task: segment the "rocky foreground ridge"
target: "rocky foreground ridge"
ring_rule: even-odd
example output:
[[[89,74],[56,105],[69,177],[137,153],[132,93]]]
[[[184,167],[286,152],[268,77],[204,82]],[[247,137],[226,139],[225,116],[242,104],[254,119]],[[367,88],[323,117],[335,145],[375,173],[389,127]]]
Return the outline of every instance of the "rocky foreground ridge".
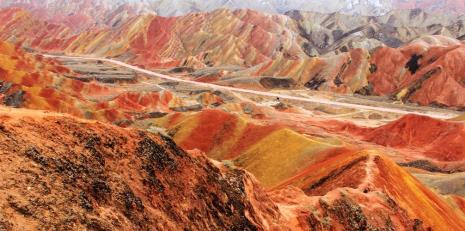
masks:
[[[59,114],[1,107],[0,111],[1,123],[0,142],[2,159],[0,163],[1,176],[0,187],[1,194],[0,227],[6,230],[66,229],[111,230],[117,229],[134,230],[164,230],[168,229],[207,230],[230,229],[239,230],[371,230],[375,228],[420,230],[448,228],[457,231],[465,224],[462,218],[451,212],[450,207],[392,162],[381,155],[368,151],[346,156],[348,163],[335,161],[337,170],[317,170],[316,175],[322,179],[307,185],[310,179],[300,174],[294,179],[304,190],[291,186],[266,192],[256,181],[254,177],[242,170],[211,161],[199,152],[186,152],[178,147],[170,138],[138,130],[121,128],[93,121],[87,121]],[[361,174],[361,181],[354,182],[353,174]]]

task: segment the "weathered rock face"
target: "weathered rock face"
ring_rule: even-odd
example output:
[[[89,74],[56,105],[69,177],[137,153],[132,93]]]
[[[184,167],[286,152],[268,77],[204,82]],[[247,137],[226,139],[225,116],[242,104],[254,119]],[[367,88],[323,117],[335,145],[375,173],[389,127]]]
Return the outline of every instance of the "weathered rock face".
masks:
[[[371,16],[349,15],[341,13],[326,14],[301,11],[292,11],[285,13],[297,23],[300,34],[307,39],[311,46],[321,54],[344,52],[354,48],[360,48],[371,49],[383,44],[392,47],[398,47],[424,35],[443,35],[458,38],[465,33],[459,26],[462,22],[462,18],[458,18],[454,16],[438,14],[431,14],[419,9],[415,10],[393,11],[385,15],[379,16]]]
[[[367,230],[376,228],[421,230],[445,228],[458,231],[464,224],[463,218],[440,197],[427,189],[404,170],[377,151],[371,150],[338,152],[331,158],[318,160],[308,165],[268,192],[264,191],[249,174],[242,170],[213,162],[198,152],[186,152],[178,147],[170,138],[137,130],[126,129],[62,115],[29,110],[0,108],[0,153],[3,157],[0,166],[2,173],[0,177],[0,227],[9,230],[63,229],[74,230],[88,229],[93,230],[176,230],[180,229],[201,230],[220,230],[233,228],[237,230]]]
[[[207,66],[225,64],[252,66],[284,53],[290,57],[301,57],[305,55],[300,47],[301,37],[294,37],[286,17],[282,15],[269,15],[249,10],[232,11],[223,9],[208,13],[202,13],[174,18],[167,18],[149,14],[142,14],[127,18],[117,25],[96,27],[85,33],[75,32],[62,23],[58,23],[49,30],[45,31],[46,25],[50,21],[43,21],[19,8],[10,8],[4,10],[0,13],[2,20],[6,22],[0,29],[0,38],[16,42],[24,39],[25,45],[40,49],[51,51],[61,51],[75,53],[99,54],[103,56],[119,57],[140,65],[151,67],[169,67],[195,65]],[[33,30],[28,25],[36,25]]]
[[[248,174],[238,169],[220,168],[203,156],[189,154],[179,148],[169,138],[135,130],[129,130],[61,115],[46,115],[41,112],[24,110],[8,110],[2,107],[0,143],[2,159],[0,163],[1,174],[0,179],[0,228],[10,230],[64,229],[71,230],[177,230],[181,229],[200,230],[222,230],[232,228],[236,230],[269,230],[285,226],[278,209]]]

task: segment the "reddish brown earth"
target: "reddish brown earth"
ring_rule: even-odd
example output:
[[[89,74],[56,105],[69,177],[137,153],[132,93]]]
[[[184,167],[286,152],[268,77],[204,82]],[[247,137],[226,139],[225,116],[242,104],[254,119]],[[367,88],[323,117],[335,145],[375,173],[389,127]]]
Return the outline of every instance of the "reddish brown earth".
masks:
[[[350,228],[357,230],[361,227],[391,227],[412,229],[415,227],[439,229],[449,226],[449,220],[460,220],[453,229],[460,229],[463,221],[461,209],[439,197],[398,165],[384,155],[382,149],[367,149],[368,146],[352,146],[346,143],[337,143],[335,135],[327,137],[320,133],[319,137],[308,135],[304,136],[287,130],[285,123],[269,124],[273,120],[263,119],[266,123],[251,122],[244,124],[243,118],[220,111],[203,111],[179,120],[178,124],[173,125],[171,132],[175,141],[187,148],[199,148],[215,159],[224,159],[253,173],[271,192],[276,201],[284,200],[291,205],[280,205],[296,213],[307,214],[301,207],[310,203],[318,213],[313,213],[315,225],[322,219],[333,220],[328,226],[320,226],[323,230],[332,228],[339,230]],[[346,220],[332,213],[336,207],[341,209],[347,207],[355,213],[345,211],[341,214],[349,216]],[[237,148],[241,149],[241,153],[234,153]],[[215,123],[205,123],[205,121],[215,121]],[[306,218],[299,217],[299,222]],[[295,194],[300,196],[293,198]]]
[[[382,126],[373,128],[365,128],[349,124],[338,123],[331,130],[357,136],[362,140],[394,149],[402,153],[395,158],[404,165],[412,167],[419,168],[434,172],[463,171],[465,160],[465,145],[463,141],[465,137],[465,127],[463,122],[445,121],[424,116],[408,115],[397,120]]]
[[[178,98],[168,91],[132,91],[117,85],[108,86],[94,81],[85,82],[79,80],[80,74],[73,72],[55,60],[45,58],[40,55],[32,55],[25,52],[18,46],[0,41],[0,80],[1,86],[0,95],[2,103],[8,106],[47,110],[66,113],[81,117],[115,123],[125,123],[125,121],[132,121],[140,117],[147,117],[150,112],[173,112],[170,108],[182,105],[182,100]]]
[[[179,225],[191,225],[193,229],[215,229],[233,225],[266,230],[276,228],[305,229],[315,227],[325,230],[350,228],[356,230],[376,227],[413,229],[447,227],[451,230],[460,230],[463,225],[462,212],[424,186],[403,169],[390,160],[379,150],[367,150],[361,146],[349,145],[326,127],[332,124],[324,121],[306,121],[302,127],[297,116],[294,121],[285,113],[296,113],[291,110],[277,111],[257,105],[248,119],[219,110],[204,110],[199,113],[175,113],[163,118],[177,132],[173,134],[176,142],[188,149],[197,148],[218,159],[232,159],[234,163],[252,172],[271,191],[267,192],[255,183],[254,179],[241,170],[231,170],[218,164],[214,165],[199,152],[193,156],[182,151],[166,138],[134,130],[128,130],[90,121],[85,121],[61,115],[30,111],[5,109],[2,117],[4,154],[13,156],[5,159],[4,176],[16,183],[5,192],[4,226],[19,227],[25,224],[31,229],[40,224],[50,228],[59,227],[73,229],[102,227],[106,229],[143,229],[147,226],[184,228]],[[137,109],[131,102],[149,105],[152,99],[140,100],[137,94],[125,93],[115,99],[124,102],[117,108],[130,111]],[[17,57],[11,60],[29,60],[29,69],[47,60],[21,53],[19,49],[4,43],[4,48]],[[68,81],[53,69],[42,69],[40,76],[51,75]],[[238,191],[229,192],[229,186],[237,189],[237,182],[243,182]],[[16,75],[7,72],[6,78],[17,79]],[[47,88],[53,82],[43,82],[41,86]],[[208,185],[205,190],[197,191],[203,184]],[[212,99],[205,94],[205,104]],[[268,175],[278,169],[279,175]],[[29,174],[33,174],[35,181],[29,180]],[[215,204],[219,197],[224,204]],[[44,192],[50,196],[39,199]],[[373,216],[373,214],[390,214],[387,216]],[[283,159],[284,154],[294,158]],[[24,166],[24,172],[15,166]],[[181,182],[172,182],[173,176]],[[12,69],[21,70],[16,64]],[[35,104],[24,104],[25,108]],[[307,134],[303,135],[290,129]],[[5,69],[8,63],[3,61]]]
[[[20,46],[30,46],[47,51],[110,56],[148,67],[174,67],[182,64],[188,75],[179,77],[194,78],[196,72],[226,64],[235,64],[243,67],[238,73],[221,70],[221,74],[199,75],[199,80],[246,87],[292,88],[306,87],[316,90],[394,96],[401,100],[429,104],[462,107],[463,77],[461,73],[463,45],[456,40],[440,36],[424,37],[400,48],[354,49],[334,56],[308,57],[303,48],[304,37],[295,36],[285,16],[271,16],[248,10],[232,11],[223,10],[174,18],[165,18],[151,15],[135,16],[111,29],[104,25],[77,36],[68,25],[50,23],[19,9],[8,9],[0,12],[0,18],[8,22],[0,26],[0,38],[23,43],[0,43],[1,102],[8,106],[48,110],[99,121],[89,121],[51,112],[0,108],[0,153],[6,157],[0,159],[0,191],[0,228],[18,230],[50,229],[129,230],[169,229],[218,230],[229,228],[243,230],[460,230],[465,226],[464,199],[457,195],[439,195],[411,174],[451,174],[462,171],[465,162],[464,123],[410,115],[378,127],[361,127],[345,121],[330,120],[300,108],[280,102],[273,106],[265,106],[269,101],[258,97],[206,90],[180,84],[179,92],[162,89],[159,81],[136,75],[131,80],[107,84],[88,79],[54,60],[26,53]],[[135,128],[127,129],[103,124],[107,122]],[[227,82],[236,74],[248,77]],[[144,128],[154,133],[135,129]]]
[[[164,230],[169,229],[214,230],[230,228],[245,230],[282,230],[285,225],[277,207],[266,195],[250,175],[239,169],[230,169],[217,166],[202,155],[191,155],[177,147],[171,139],[141,131],[125,129],[92,121],[86,121],[63,115],[33,111],[1,108],[1,129],[0,140],[2,158],[0,168],[2,172],[0,187],[1,192],[0,227],[6,230],[62,229],[71,230]]]
[[[465,161],[465,144],[462,142],[465,138],[465,127],[463,123],[443,121],[420,116],[406,116],[401,119],[387,125],[367,131],[362,132],[365,140],[386,146],[398,148],[404,148],[408,147],[417,150],[423,150],[426,157],[440,161],[451,162],[457,161],[460,162]]]
[[[301,57],[305,55],[299,45],[302,41],[300,37],[294,38],[292,33],[286,27],[286,17],[282,15],[265,15],[261,13],[249,10],[232,11],[228,10],[219,10],[209,13],[202,13],[178,17],[162,17],[149,14],[130,16],[114,26],[105,25],[98,27],[92,27],[85,32],[76,32],[65,24],[39,19],[29,12],[20,8],[8,8],[0,10],[0,18],[5,22],[0,28],[0,38],[4,40],[15,40],[11,42],[24,42],[24,45],[43,50],[82,54],[98,54],[102,56],[121,57],[136,64],[148,67],[172,67],[186,65],[205,67],[210,65],[229,64],[251,66],[285,54],[287,59]],[[230,50],[231,45],[236,49]]]
[[[461,108],[465,107],[464,82],[463,75],[464,45],[456,39],[445,37],[454,34],[458,37],[463,33],[452,25],[443,25],[442,33],[426,30],[412,36],[400,29],[409,25],[403,21],[404,14],[392,15],[402,22],[392,33],[387,29],[380,29],[368,23],[370,18],[349,19],[362,26],[345,32],[344,15],[327,16],[327,21],[332,23],[342,35],[340,43],[330,32],[329,25],[319,31],[307,31],[302,29],[318,15],[297,14],[293,15],[271,15],[250,10],[217,10],[212,12],[191,14],[178,17],[164,17],[148,14],[127,13],[128,9],[123,7],[114,11],[117,23],[112,25],[103,23],[82,32],[65,23],[41,17],[20,8],[9,8],[0,10],[0,39],[47,52],[61,52],[69,54],[89,54],[112,57],[147,68],[159,68],[190,67],[184,77],[206,82],[265,90],[277,88],[292,89],[306,89],[369,95],[380,95],[418,104]],[[399,41],[394,48],[386,47],[379,41],[374,45],[370,43],[356,47],[341,44],[351,44],[360,37],[351,34],[359,31],[372,40],[378,37]],[[326,53],[321,50],[335,50],[338,43],[344,52]],[[315,57],[309,50],[316,49],[327,56]],[[430,28],[435,25],[415,23],[415,27]],[[384,19],[378,18],[376,22],[378,27],[385,25]],[[224,66],[237,66],[239,70],[230,70]],[[220,69],[212,72],[208,68],[213,66]],[[356,41],[362,45],[367,41]],[[319,43],[330,42],[337,45]],[[121,14],[128,15],[120,19]]]
[[[384,47],[377,49],[374,53],[371,59],[372,70],[373,74],[368,77],[373,89],[374,94],[383,95],[393,95],[400,100],[407,101],[416,102],[422,105],[428,105],[451,106],[460,108],[465,106],[465,95],[462,94],[465,88],[463,74],[463,67],[462,63],[464,55],[465,46],[457,41],[446,37],[425,37],[399,49],[395,49]]]
[[[86,121],[63,115],[18,109],[1,108],[1,154],[5,157],[0,160],[2,200],[0,225],[7,230],[12,229],[32,230],[41,227],[48,229],[88,229],[92,230],[133,229],[153,229],[157,230],[190,228],[194,229],[215,230],[234,227],[243,230],[307,230],[316,227],[320,230],[355,230],[375,228],[401,228],[421,230],[443,228],[458,230],[465,225],[464,219],[439,197],[423,186],[405,171],[382,155],[372,151],[345,154],[328,163],[325,168],[299,175],[278,189],[267,193],[245,171],[212,163],[200,153],[188,153],[177,147],[170,138],[132,129],[124,129],[92,121]],[[347,177],[359,171],[362,180],[356,181]],[[300,186],[303,191],[286,185]]]

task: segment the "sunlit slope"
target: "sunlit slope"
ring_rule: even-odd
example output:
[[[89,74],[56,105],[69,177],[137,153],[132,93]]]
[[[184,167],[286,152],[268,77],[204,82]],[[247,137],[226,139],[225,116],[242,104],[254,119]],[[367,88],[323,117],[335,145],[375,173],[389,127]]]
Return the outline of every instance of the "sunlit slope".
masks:
[[[330,214],[334,207],[344,208],[340,204],[342,200],[352,208],[358,210],[359,215],[352,218],[355,225],[377,224],[383,227],[391,227],[395,229],[426,229],[430,228],[434,230],[461,230],[464,224],[463,214],[458,206],[451,204],[444,198],[439,196],[423,185],[406,171],[378,151],[374,150],[364,150],[355,153],[342,155],[333,159],[329,159],[310,167],[305,171],[281,185],[277,188],[285,188],[292,185],[302,188],[307,195],[318,196],[318,202],[314,202],[317,206],[315,216],[321,219],[327,216],[329,220],[339,216]],[[351,214],[348,209],[345,214]],[[339,218],[339,222],[346,220]],[[371,214],[365,218],[365,214]],[[277,198],[286,197],[281,195]]]
[[[268,15],[248,10],[231,11],[227,10],[219,10],[209,13],[202,13],[173,18],[167,18],[148,14],[132,17],[119,24],[115,28],[105,27],[98,27],[76,34],[65,25],[49,23],[36,18],[26,11],[16,8],[1,10],[0,16],[5,23],[0,29],[1,38],[22,41],[27,45],[44,50],[83,54],[95,54],[105,56],[115,56],[122,55],[134,63],[150,67],[171,66],[176,66],[184,62],[193,64],[212,65],[219,64],[254,65],[284,54],[291,57],[297,58],[305,55],[300,46],[302,39],[294,35],[286,26],[291,26],[285,16],[273,15]]]
[[[160,125],[168,126],[168,131],[184,149],[198,149],[205,152],[211,157],[242,167],[254,174],[268,189],[284,189],[288,187],[296,187],[303,190],[308,197],[297,203],[302,205],[310,202],[323,212],[317,219],[323,219],[325,208],[320,202],[314,202],[317,196],[331,204],[340,200],[340,195],[359,206],[362,214],[372,216],[367,218],[371,224],[377,224],[384,228],[389,220],[393,227],[418,227],[440,229],[446,227],[452,230],[459,230],[464,224],[461,210],[454,207],[442,197],[431,191],[423,185],[409,173],[384,155],[382,150],[365,149],[347,144],[334,137],[312,137],[298,133],[282,125],[261,124],[259,122],[218,110],[209,110],[182,116],[169,116],[159,121]],[[330,216],[336,227],[345,221],[341,218]],[[387,214],[378,218],[372,214]],[[302,207],[296,204],[294,209],[298,210]]]
[[[335,131],[357,136],[362,140],[384,146],[391,149],[395,149],[397,153],[392,155],[397,162],[404,163],[408,166],[420,168],[430,171],[436,172],[463,171],[463,165],[465,161],[464,145],[465,129],[464,125],[462,121],[443,121],[423,116],[411,115],[407,115],[397,120],[382,126],[373,128],[364,128],[349,124],[337,125]]]
[[[314,162],[345,150],[344,143],[336,138],[328,137],[313,137],[300,134],[282,125],[252,122],[245,118],[219,110],[205,110],[201,112],[177,118],[175,122],[168,125],[169,133],[173,135],[174,140],[187,150],[196,149],[206,152],[209,157],[220,160],[232,160],[235,165],[242,167],[253,173],[265,186],[273,186],[290,177]]]
[[[181,230],[185,229],[202,230],[246,229],[251,230],[284,230],[291,225],[283,218],[282,213],[250,174],[240,169],[227,168],[210,160],[201,154],[188,153],[178,147],[170,138],[140,130],[123,128],[104,123],[82,119],[63,114],[33,110],[7,108],[0,105],[0,120],[2,127],[0,138],[1,151],[3,158],[0,164],[0,217],[0,227],[12,230],[29,230],[48,229],[81,230],[99,229],[110,230]],[[303,224],[299,229],[307,229],[308,225]]]

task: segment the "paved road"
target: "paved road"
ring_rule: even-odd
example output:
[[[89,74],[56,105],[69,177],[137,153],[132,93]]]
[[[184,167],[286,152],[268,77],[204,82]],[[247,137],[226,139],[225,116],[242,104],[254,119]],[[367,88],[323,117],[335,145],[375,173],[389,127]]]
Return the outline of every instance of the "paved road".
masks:
[[[158,73],[135,66],[119,61],[111,59],[91,57],[73,56],[49,55],[44,55],[45,57],[66,59],[98,61],[106,62],[121,66],[151,76],[173,81],[211,88],[217,90],[225,90],[235,92],[246,93],[258,95],[305,102],[316,103],[336,106],[350,108],[383,112],[393,113],[402,115],[409,114],[413,114],[427,116],[440,119],[450,119],[455,116],[442,113],[432,112],[427,113],[390,108],[372,106],[347,103],[332,101],[327,99],[311,97],[299,97],[282,94],[279,94],[271,92],[259,91],[233,87],[223,86],[214,84],[198,82],[195,81],[182,79]]]

